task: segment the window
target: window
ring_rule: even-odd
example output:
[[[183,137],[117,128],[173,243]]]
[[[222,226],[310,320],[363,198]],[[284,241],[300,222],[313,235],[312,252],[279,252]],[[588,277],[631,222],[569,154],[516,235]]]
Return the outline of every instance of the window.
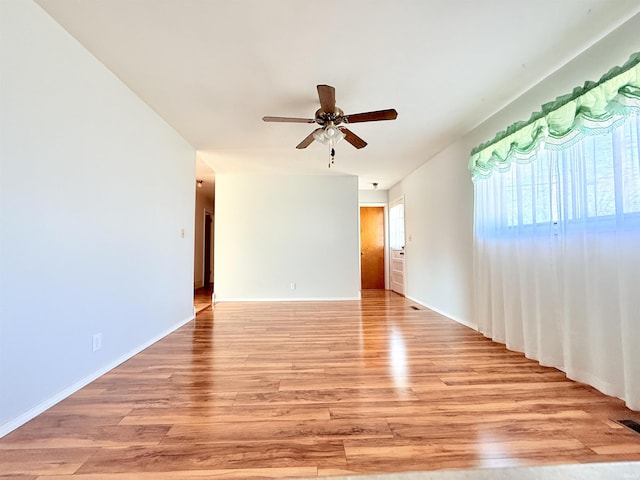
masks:
[[[630,115],[624,123],[611,132],[587,136],[565,150],[546,149],[537,153],[535,161],[524,164],[514,163],[510,171],[495,175],[489,180],[501,184],[504,210],[495,220],[501,228],[541,224],[561,221],[582,221],[607,218],[612,219],[620,215],[640,214],[640,115]]]
[[[403,199],[397,203],[391,204],[389,218],[390,228],[390,248],[395,249],[402,249],[405,244],[404,219],[404,208]]]

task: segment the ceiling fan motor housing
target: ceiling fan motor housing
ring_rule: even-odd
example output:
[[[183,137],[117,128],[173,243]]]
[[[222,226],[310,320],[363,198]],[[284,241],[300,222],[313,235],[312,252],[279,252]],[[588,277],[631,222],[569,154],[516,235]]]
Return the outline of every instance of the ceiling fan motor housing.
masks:
[[[335,125],[339,125],[345,121],[344,113],[341,109],[336,107],[335,111],[330,113],[322,111],[322,109],[318,109],[315,114],[315,121],[318,125],[322,126],[326,126],[327,124],[332,123]]]

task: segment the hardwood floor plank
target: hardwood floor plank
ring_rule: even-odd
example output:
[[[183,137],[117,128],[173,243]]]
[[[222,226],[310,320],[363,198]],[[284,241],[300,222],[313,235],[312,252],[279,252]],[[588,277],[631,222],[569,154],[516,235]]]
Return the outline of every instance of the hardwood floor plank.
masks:
[[[640,454],[640,443],[633,441],[633,443],[622,443],[617,442],[613,445],[606,445],[594,447],[591,447],[592,450],[599,455],[622,454]]]
[[[62,444],[66,448],[100,447],[136,445],[157,445],[163,440],[170,429],[170,425],[120,425],[86,426],[82,428],[61,428],[58,425],[46,428],[39,428],[34,431],[26,429],[20,429],[11,433],[6,437],[7,441],[0,443],[0,451],[6,449],[59,448]]]
[[[357,475],[361,473],[354,470],[341,469],[337,468],[319,468],[317,474],[318,477],[333,476],[344,476]]]
[[[431,470],[445,468],[477,468],[513,466],[524,464],[536,464],[535,458],[554,457],[560,453],[566,456],[572,456],[589,454],[589,450],[577,440],[568,438],[554,439],[545,438],[543,446],[539,439],[521,439],[498,441],[496,437],[487,436],[474,442],[454,441],[449,438],[445,444],[426,443],[421,440],[409,442],[405,439],[388,442],[378,441],[374,444],[366,440],[345,440],[345,451],[347,456],[348,468],[363,472],[371,472],[371,466],[401,461],[408,469]]]
[[[208,470],[242,468],[285,467],[315,467],[319,463],[335,467],[344,467],[346,463],[343,445],[340,440],[316,441],[304,441],[287,442],[258,442],[194,444],[192,443],[163,445],[150,447],[102,448],[78,469],[78,474],[95,473],[162,472],[192,470]]]
[[[360,399],[371,401],[388,401],[389,399],[408,400],[416,400],[417,396],[408,388],[395,389],[391,388],[342,388],[330,389],[327,388],[319,390],[292,390],[273,393],[250,393],[252,394],[239,393],[234,404],[237,406],[241,405],[286,404],[296,405],[299,404],[320,404],[349,402]]]
[[[314,379],[283,379],[280,383],[279,391],[294,391],[315,390],[326,388],[327,383],[331,383],[334,388],[356,389],[361,388],[369,389],[373,388],[392,389],[397,387],[408,388],[419,385],[425,388],[434,389],[440,389],[446,387],[445,383],[435,376],[381,375],[344,375],[339,377],[318,377]]]
[[[533,372],[515,373],[505,372],[501,374],[500,372],[494,372],[490,374],[484,373],[465,374],[459,375],[454,373],[445,375],[441,379],[447,386],[458,385],[470,385],[485,384],[494,385],[500,383],[519,383],[524,382],[528,383],[535,382],[545,383],[552,382],[562,382],[566,381],[566,376],[561,372],[558,371],[554,372]]]
[[[268,468],[242,468],[207,470],[196,470],[161,472],[138,472],[134,474],[128,473],[114,473],[102,474],[98,473],[67,475],[57,475],[53,476],[45,475],[38,477],[37,480],[180,480],[203,479],[223,479],[227,480],[238,479],[245,480],[279,478],[306,478],[317,477],[317,467],[290,467]],[[19,478],[15,480],[32,480]]]
[[[456,443],[470,442],[476,444],[481,440],[491,438],[508,439],[509,442],[520,439],[525,440],[535,440],[543,442],[548,438],[578,440],[582,445],[589,446],[568,433],[571,428],[581,428],[588,429],[592,419],[563,419],[550,423],[548,418],[542,419],[519,418],[508,415],[499,416],[496,414],[492,419],[488,419],[479,425],[467,416],[468,421],[447,422],[445,418],[439,418],[440,422],[424,418],[420,422],[412,423],[407,418],[400,422],[396,419],[388,419],[390,429],[392,430],[396,439],[417,440],[432,442],[449,443],[451,437],[456,437]]]
[[[544,367],[468,328],[427,309],[413,310],[411,301],[386,291],[365,291],[361,301],[223,303],[203,308],[197,318],[0,440],[0,479],[20,476],[27,480],[87,480],[305,477],[420,470],[640,460],[640,436],[614,421],[625,418],[640,421],[640,412],[630,412],[619,399],[608,397],[588,386],[573,382],[556,369]]]
[[[33,448],[25,449],[4,449],[0,450],[0,478],[4,476],[55,474],[72,474],[86,462],[98,449],[94,448],[39,448],[35,445]]]
[[[57,411],[53,412],[49,411],[46,415],[41,415],[33,419],[25,425],[25,428],[18,430],[7,435],[4,439],[14,439],[13,435],[24,430],[37,431],[52,429],[66,430],[73,429],[81,429],[87,427],[106,426],[119,424],[126,416],[118,416],[98,415],[65,413]],[[0,443],[0,448],[3,448],[8,442]],[[131,411],[130,407],[127,411]]]
[[[153,424],[165,424],[184,425],[218,423],[257,422],[263,420],[330,420],[329,408],[324,406],[308,405],[300,406],[253,406],[249,416],[245,408],[239,407],[215,407],[211,408],[203,407],[179,407],[143,408],[133,410],[130,414],[123,418],[120,424],[125,425],[143,425],[149,422]]]
[[[267,442],[293,440],[303,438],[316,441],[334,439],[373,438],[393,438],[393,434],[386,421],[378,419],[357,420],[349,419],[337,420],[268,421],[245,423],[212,423],[193,425],[175,425],[167,434],[163,444],[207,443],[250,442],[263,441]]]
[[[97,410],[94,403],[101,398],[104,392],[97,393],[94,395],[82,395],[82,397],[76,397],[77,393],[73,396],[68,398],[63,402],[53,406],[47,412],[47,416],[65,418],[78,417],[78,419],[93,420],[98,420],[102,418],[110,418],[127,415],[137,403],[124,400],[118,403],[105,403],[102,408]]]

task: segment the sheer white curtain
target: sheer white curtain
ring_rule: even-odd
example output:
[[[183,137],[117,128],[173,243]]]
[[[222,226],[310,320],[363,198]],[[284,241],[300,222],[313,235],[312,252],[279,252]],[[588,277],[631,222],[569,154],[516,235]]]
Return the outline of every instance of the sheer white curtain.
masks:
[[[623,398],[630,408],[640,411],[640,240],[640,117],[631,114],[622,125],[611,131],[585,137],[569,148],[558,150],[544,149],[531,158],[513,163],[507,172],[495,172],[490,178],[477,180],[475,184],[475,290],[479,329],[486,335],[546,365],[560,368],[571,378],[591,385],[608,394]]]

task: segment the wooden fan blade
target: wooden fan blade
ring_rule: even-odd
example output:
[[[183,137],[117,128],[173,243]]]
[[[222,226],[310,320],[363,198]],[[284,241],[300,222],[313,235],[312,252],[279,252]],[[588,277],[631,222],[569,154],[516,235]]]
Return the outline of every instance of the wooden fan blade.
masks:
[[[266,122],[279,122],[302,123],[315,123],[314,119],[299,118],[285,117],[265,116],[261,119]]]
[[[309,146],[314,140],[314,134],[318,131],[323,129],[321,128],[317,128],[319,129],[316,129],[312,132],[303,140],[296,146],[296,149],[303,149]]]
[[[355,114],[345,115],[344,118],[347,123],[352,123],[365,122],[387,120],[393,120],[397,118],[397,111],[394,109],[389,109],[385,110],[375,111]]]
[[[321,108],[322,111],[326,113],[335,113],[335,88],[331,86],[327,85],[317,85],[318,94]]]
[[[345,135],[344,139],[358,149],[364,148],[368,143],[346,128],[342,127],[340,129]]]

